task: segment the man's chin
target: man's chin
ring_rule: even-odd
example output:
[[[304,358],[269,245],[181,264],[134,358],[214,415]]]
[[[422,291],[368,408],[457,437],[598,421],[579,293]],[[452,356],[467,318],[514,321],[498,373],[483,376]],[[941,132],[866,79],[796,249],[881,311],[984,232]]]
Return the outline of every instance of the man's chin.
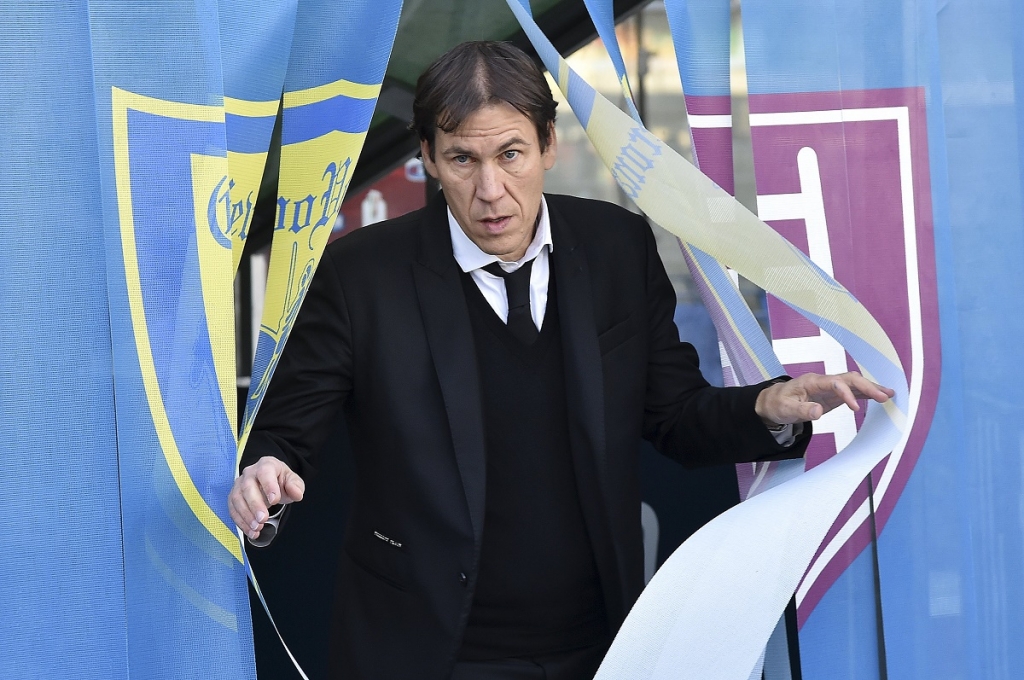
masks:
[[[518,249],[516,244],[512,243],[512,239],[508,238],[506,234],[498,234],[496,237],[492,236],[481,243],[477,244],[479,248],[489,255],[496,256],[504,260],[512,259]]]

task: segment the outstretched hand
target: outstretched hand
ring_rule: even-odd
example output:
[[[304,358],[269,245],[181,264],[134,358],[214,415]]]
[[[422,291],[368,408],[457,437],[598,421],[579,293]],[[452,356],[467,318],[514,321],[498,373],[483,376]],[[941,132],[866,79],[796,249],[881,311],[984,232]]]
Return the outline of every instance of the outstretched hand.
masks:
[[[229,511],[237,526],[252,540],[256,540],[269,516],[269,507],[279,504],[287,504],[303,500],[305,482],[283,462],[277,458],[265,456],[256,463],[245,468],[235,481],[228,498]]]
[[[857,399],[871,399],[882,404],[895,395],[894,390],[879,385],[865,378],[858,371],[836,375],[804,374],[785,382],[776,383],[765,389],[759,394],[755,406],[756,413],[768,424],[785,424],[816,420],[826,413],[843,404],[855,411],[860,409]]]

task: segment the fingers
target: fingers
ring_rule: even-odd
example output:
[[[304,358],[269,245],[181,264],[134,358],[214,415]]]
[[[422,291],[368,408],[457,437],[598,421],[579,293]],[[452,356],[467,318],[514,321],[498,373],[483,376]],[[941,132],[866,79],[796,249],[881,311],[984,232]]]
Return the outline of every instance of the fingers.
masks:
[[[280,503],[290,503],[302,499],[304,492],[304,481],[281,461],[272,457],[263,457],[255,464],[245,468],[235,482],[228,498],[229,511],[233,520],[251,539],[257,539],[264,523],[269,517],[268,507]]]
[[[864,377],[856,371],[832,377],[842,380],[848,387],[856,399],[870,399],[882,403],[895,396],[895,390],[877,384]]]
[[[251,538],[257,537],[262,525],[257,516],[267,517],[266,507],[262,500],[262,494],[256,490],[256,481],[252,475],[244,475],[237,478],[229,495],[228,501],[230,513],[237,526]]]
[[[815,376],[815,387],[808,390],[811,401],[816,401],[822,405],[822,415],[842,404],[846,404],[852,411],[860,411],[860,405],[857,399],[870,399],[883,403],[895,395],[894,390],[879,385],[863,377],[860,373],[854,371],[837,375]]]
[[[801,402],[797,405],[798,417],[794,422],[805,421],[811,421],[818,420],[825,412],[820,403],[807,401],[809,402]]]
[[[895,396],[895,390],[877,384],[859,376],[861,383],[856,386],[855,390],[859,398],[870,399],[882,403]]]
[[[790,381],[774,385],[762,392],[754,409],[762,418],[779,423],[816,420],[826,413],[845,403],[852,411],[860,411],[859,399],[872,399],[879,402],[885,402],[896,394],[892,389],[880,386],[855,371],[836,375],[804,374]]]
[[[254,529],[259,527],[258,522],[255,522],[253,514],[242,499],[241,494],[238,490],[238,483],[241,478],[237,478],[236,484],[229,496],[228,501],[229,511],[232,519],[241,530],[251,538],[259,533]]]
[[[851,374],[846,374],[842,376],[831,376],[831,388],[836,397],[843,403],[845,403],[852,411],[857,411],[861,408],[848,383],[844,378]]]
[[[278,475],[279,471],[272,465],[262,465],[257,464],[255,474],[256,480],[258,484],[256,491],[266,502],[266,508],[278,502],[281,496],[281,491],[278,479]],[[256,518],[261,522],[264,518]],[[288,474],[295,474],[288,471]]]
[[[303,479],[293,472],[289,471],[285,478],[283,486],[284,490],[284,497],[280,502],[284,503],[297,502],[302,500],[304,496],[305,484]]]

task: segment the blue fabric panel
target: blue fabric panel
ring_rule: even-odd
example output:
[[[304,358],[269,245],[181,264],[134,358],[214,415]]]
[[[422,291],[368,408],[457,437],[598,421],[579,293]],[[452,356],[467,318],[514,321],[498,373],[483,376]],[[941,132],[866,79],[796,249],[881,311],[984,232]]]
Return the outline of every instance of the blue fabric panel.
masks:
[[[80,3],[2,3],[0,7],[4,36],[0,43],[0,75],[5,103],[0,108],[4,145],[0,161],[0,314],[4,326],[0,339],[0,483],[5,491],[6,526],[0,560],[0,649],[0,678],[73,678],[115,680],[128,674],[113,388],[98,164],[87,12]]]
[[[803,677],[808,679],[849,680],[876,680],[880,678],[874,571],[871,549],[862,552],[830,589],[806,622],[800,634],[800,658]]]
[[[1022,113],[1018,94],[1024,87],[1024,22],[1019,4],[1006,0],[933,2],[929,0],[771,3],[749,0],[743,6],[749,82],[752,94],[843,91],[920,86],[925,88],[929,173],[938,290],[941,345],[941,385],[935,415],[920,459],[878,542],[888,678],[1015,678],[1024,666],[1024,652],[1018,642],[1024,634],[1024,589],[1017,574],[1024,555],[1021,501],[1024,482],[1020,443],[1024,440],[1024,370],[1017,358],[1024,321],[1024,275],[1019,264],[1024,250],[1022,199]],[[860,603],[843,602],[837,592],[850,573],[839,579],[800,632],[804,657],[855,616]]]
[[[851,2],[788,0],[770,3],[757,0],[742,5],[749,94],[788,92],[812,92],[903,87],[922,84],[926,63],[921,61],[916,47],[925,24],[920,20],[928,18],[920,12],[926,3],[913,0],[890,2],[879,0],[855,0]]]
[[[93,29],[91,35],[93,54],[106,56],[93,64],[99,84],[107,83],[115,75],[130,74],[131,91],[160,99],[218,106],[223,98],[223,80],[216,29],[217,23],[216,4],[208,1],[161,3],[134,3],[130,14],[126,13],[123,3],[91,1],[88,5]],[[213,30],[200,30],[200,23],[212,21]]]
[[[185,468],[201,498],[215,512],[215,521],[228,523],[225,500],[234,476],[234,426],[226,420],[216,382],[199,275],[192,175],[192,154],[222,158],[226,152],[225,124],[200,120],[206,114],[175,107],[176,103],[219,107],[223,94],[217,6],[213,0],[183,1],[142,7],[127,16],[120,2],[91,3],[92,52],[103,198],[111,341],[113,345],[123,522],[128,659],[133,678],[255,678],[246,581],[243,567],[199,520],[169,468],[169,447],[158,438],[152,395],[144,389],[145,373],[139,360],[138,338],[146,338],[151,348],[160,401]],[[144,333],[130,312],[131,277],[126,275],[123,209],[130,194],[141,299],[147,326]],[[131,110],[125,115],[124,147],[118,147],[112,92],[114,88],[159,99],[160,115]],[[130,185],[118,184],[114,167],[127,156]]]
[[[285,83],[285,90],[290,92],[318,86],[343,79],[362,84],[376,84],[382,82],[392,45],[390,41],[368,41],[366,36],[392,35],[402,3],[389,0],[375,3],[363,2],[304,2],[299,5],[295,26],[295,35]]]
[[[245,2],[234,0],[220,0],[217,4],[220,30],[219,39],[224,77],[223,90],[225,96],[253,102],[277,101],[281,96],[290,51],[293,39],[297,0],[249,0]],[[265,143],[259,151],[267,151]],[[232,130],[230,122],[227,129]]]
[[[257,118],[226,114],[226,125],[231,136],[230,147],[231,152],[248,153],[265,153],[268,147],[271,134],[275,120],[272,116]]]
[[[892,520],[892,535],[883,534],[880,547],[889,558],[883,582],[887,621],[895,618],[899,633],[887,638],[893,678],[1015,678],[1024,666],[1024,653],[1019,642],[1024,634],[1024,593],[1019,575],[1022,556],[1022,478],[1021,443],[1024,439],[1024,376],[1018,357],[1024,322],[1024,299],[1007,291],[1020,291],[1024,283],[1020,262],[1024,247],[1021,198],[1020,93],[1023,80],[1019,65],[1023,38],[1020,8],[1010,1],[967,2],[958,0],[934,9],[935,43],[930,120],[930,153],[945,156],[944,172],[933,173],[933,182],[948,186],[948,204],[937,208],[949,230],[937,232],[943,355],[943,384],[936,418],[917,474]]]
[[[730,96],[730,4],[713,0],[669,0],[664,4],[671,31],[684,92],[688,96]]]

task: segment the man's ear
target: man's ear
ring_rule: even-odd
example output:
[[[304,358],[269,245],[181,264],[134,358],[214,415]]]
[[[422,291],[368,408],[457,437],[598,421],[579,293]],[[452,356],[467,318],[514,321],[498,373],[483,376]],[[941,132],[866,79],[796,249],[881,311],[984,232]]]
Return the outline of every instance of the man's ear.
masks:
[[[557,142],[554,122],[548,123],[547,143],[543,154],[544,160],[544,166],[547,171],[555,165],[557,154]]]
[[[436,180],[438,179],[437,169],[432,157],[430,145],[426,140],[422,139],[420,141],[420,150],[423,164],[425,169],[430,176]]]

